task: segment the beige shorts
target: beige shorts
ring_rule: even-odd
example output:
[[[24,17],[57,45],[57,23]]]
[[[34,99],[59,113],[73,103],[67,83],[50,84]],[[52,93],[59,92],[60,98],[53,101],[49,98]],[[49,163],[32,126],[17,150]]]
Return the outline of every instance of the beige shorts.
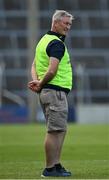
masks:
[[[68,109],[68,105],[67,100],[66,93],[62,91],[58,91],[51,89],[43,89],[39,95],[40,100],[46,120],[48,132],[57,131],[66,131],[67,129],[67,125]]]

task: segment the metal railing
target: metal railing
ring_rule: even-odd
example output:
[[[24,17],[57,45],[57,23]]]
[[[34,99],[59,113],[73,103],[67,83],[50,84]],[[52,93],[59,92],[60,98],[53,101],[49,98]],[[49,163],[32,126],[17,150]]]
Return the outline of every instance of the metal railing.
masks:
[[[105,60],[105,64],[109,57],[109,48],[97,48],[95,49],[91,47],[91,38],[96,37],[105,37],[109,38],[109,30],[108,28],[98,29],[90,29],[89,22],[91,17],[92,18],[102,18],[105,20],[101,23],[105,23],[105,21],[109,20],[109,13],[108,9],[96,10],[84,10],[84,11],[78,8],[78,10],[73,10],[73,8],[71,12],[75,17],[75,22],[79,23],[78,21],[79,19],[82,23],[82,27],[78,26],[75,29],[75,25],[72,29],[70,33],[70,36],[68,40],[70,53],[71,55],[71,59],[75,58],[75,62],[79,60],[80,67],[81,65],[81,57],[86,57],[84,61],[88,60],[88,57],[92,57],[92,61],[93,61],[93,57],[103,57]],[[8,47],[4,49],[0,49],[0,53],[2,57],[4,62],[6,63],[13,60],[9,57],[14,57],[13,64],[16,64],[16,58],[19,61],[22,57],[28,60],[29,54],[28,48],[26,48],[22,49],[18,48],[18,38],[23,38],[24,36],[27,41],[30,34],[30,33],[27,28],[11,29],[7,29],[6,26],[7,21],[7,17],[11,19],[12,18],[16,19],[17,18],[24,18],[24,21],[28,21],[29,16],[28,12],[28,8],[23,8],[19,10],[11,10],[1,9],[0,12],[0,18],[4,23],[4,27],[0,29],[0,37],[4,37],[8,38],[11,43],[13,43],[12,47],[9,49]],[[106,76],[107,82],[108,83],[109,74],[108,71],[109,69],[91,69],[87,69],[83,70],[83,73],[78,72],[78,66],[76,72],[77,79],[81,79],[81,87],[82,88],[78,87],[77,92],[73,92],[74,96],[78,96],[78,102],[81,96],[82,102],[83,100],[84,102],[84,98],[82,99],[85,96],[86,101],[91,102],[92,102],[92,97],[109,97],[109,93],[107,88],[106,90],[101,89],[97,90],[93,90],[90,86],[91,82],[90,77],[93,76],[102,76],[102,77]],[[26,76],[28,80],[28,72],[31,68],[27,66],[25,70],[22,66],[20,68],[16,68],[17,64],[14,69],[11,68],[5,69],[5,77],[7,77],[11,79],[13,76],[17,78],[19,77],[26,78]],[[72,48],[71,45],[71,39],[76,38],[82,38],[86,37],[89,38],[89,48],[84,47],[82,48]],[[41,23],[41,18],[45,18],[45,21],[48,17],[48,13],[51,16],[54,11],[53,9],[43,10],[39,9],[39,11],[36,15],[36,21],[40,21],[40,25]],[[16,93],[19,96],[23,97],[27,97],[28,96],[27,89],[22,89],[22,93],[20,87],[19,90],[17,89],[12,90],[12,93]],[[39,37],[49,29],[49,25],[43,29],[39,29],[38,33]],[[55,1],[54,4],[57,9],[57,1]],[[0,81],[2,84],[2,76],[1,74]],[[87,88],[87,90],[83,87],[84,83]],[[8,96],[6,92],[5,91],[4,95]],[[1,96],[2,89],[0,92],[0,98]],[[2,1],[2,4],[4,4],[4,1]],[[1,69],[0,73],[3,73]],[[26,65],[27,62],[24,60]],[[2,85],[0,85],[1,89]],[[15,42],[15,47],[14,45]],[[13,49],[14,46],[14,51]],[[84,81],[85,78],[85,83]],[[11,93],[10,96],[11,98]]]

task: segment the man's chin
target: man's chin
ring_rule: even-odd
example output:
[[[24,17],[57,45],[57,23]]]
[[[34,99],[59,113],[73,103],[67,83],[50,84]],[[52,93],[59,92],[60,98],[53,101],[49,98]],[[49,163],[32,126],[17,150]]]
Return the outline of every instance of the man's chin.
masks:
[[[67,32],[63,32],[62,35],[66,36]]]
[[[67,35],[68,31],[66,31],[65,30],[64,35]]]

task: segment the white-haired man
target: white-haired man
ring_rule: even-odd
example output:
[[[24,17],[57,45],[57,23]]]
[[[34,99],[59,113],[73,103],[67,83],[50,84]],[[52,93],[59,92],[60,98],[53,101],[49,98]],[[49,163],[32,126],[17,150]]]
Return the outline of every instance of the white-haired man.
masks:
[[[47,132],[45,140],[45,148],[46,162],[46,166],[42,173],[42,177],[52,176],[60,176],[64,177],[71,176],[71,172],[68,171],[61,165],[60,160],[61,153],[63,144],[67,129],[67,120],[68,110],[67,95],[72,87],[72,70],[69,55],[66,46],[64,42],[66,35],[70,29],[72,24],[73,16],[67,12],[63,10],[56,10],[52,17],[52,21],[51,30],[44,35],[39,42],[36,47],[36,51],[34,60],[32,66],[31,71],[32,77],[32,81],[28,83],[28,87],[33,91],[39,93],[39,96],[43,111],[45,115],[47,127]]]

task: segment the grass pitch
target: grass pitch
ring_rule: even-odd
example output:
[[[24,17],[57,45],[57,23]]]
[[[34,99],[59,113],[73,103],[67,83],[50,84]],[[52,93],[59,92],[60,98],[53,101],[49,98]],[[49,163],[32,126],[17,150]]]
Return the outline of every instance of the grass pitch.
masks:
[[[45,161],[43,145],[45,133],[46,132],[45,125],[41,124],[33,124],[31,125],[0,125],[0,179],[39,179],[42,171],[44,167],[44,161]],[[73,175],[70,179],[109,179],[109,125],[87,125],[69,124],[68,128],[68,132],[65,140],[61,158],[64,166],[71,171]]]

